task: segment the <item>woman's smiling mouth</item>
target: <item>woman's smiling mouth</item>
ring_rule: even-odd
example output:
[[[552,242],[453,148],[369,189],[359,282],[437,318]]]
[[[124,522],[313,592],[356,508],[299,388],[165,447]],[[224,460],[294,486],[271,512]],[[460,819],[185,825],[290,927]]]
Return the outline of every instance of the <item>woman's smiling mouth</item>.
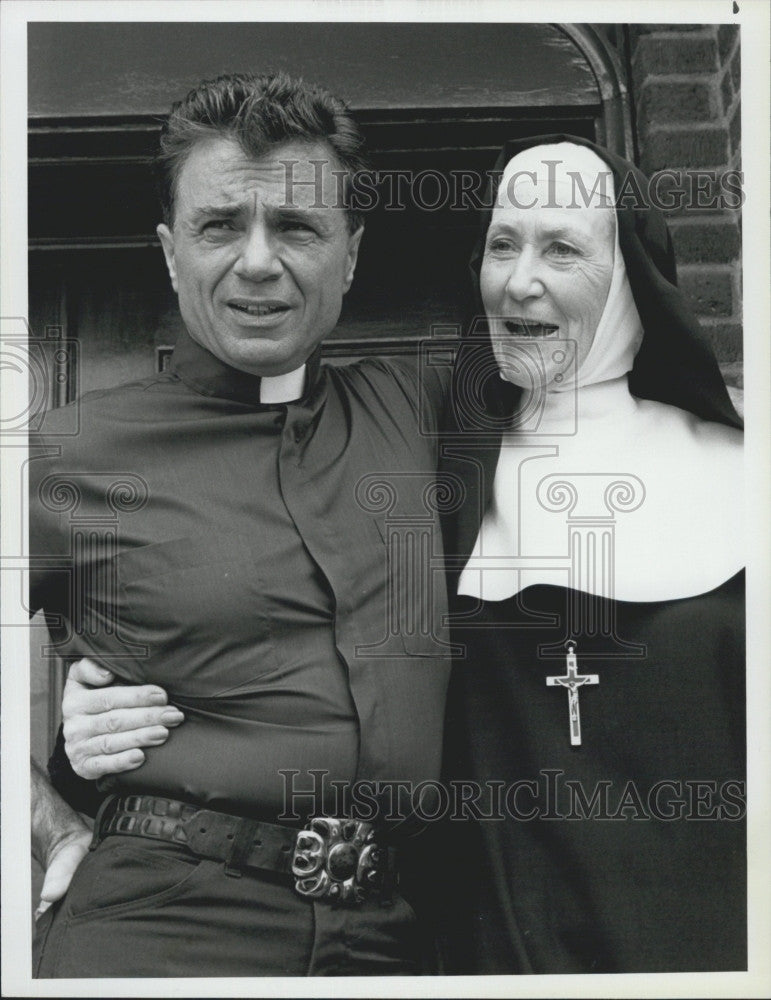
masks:
[[[530,337],[546,337],[558,332],[559,328],[557,325],[539,322],[532,320],[527,320],[518,317],[516,318],[503,320],[503,324],[508,332],[515,336]]]

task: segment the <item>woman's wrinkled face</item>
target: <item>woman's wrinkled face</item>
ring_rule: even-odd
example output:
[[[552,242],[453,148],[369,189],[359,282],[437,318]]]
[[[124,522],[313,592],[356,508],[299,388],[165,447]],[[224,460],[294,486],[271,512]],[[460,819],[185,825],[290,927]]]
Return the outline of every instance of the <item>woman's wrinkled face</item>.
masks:
[[[494,208],[486,239],[480,277],[481,294],[488,320],[496,359],[504,378],[524,388],[556,387],[568,374],[578,370],[590,350],[607,298],[613,272],[616,218],[612,209],[603,207],[524,207],[506,200]]]

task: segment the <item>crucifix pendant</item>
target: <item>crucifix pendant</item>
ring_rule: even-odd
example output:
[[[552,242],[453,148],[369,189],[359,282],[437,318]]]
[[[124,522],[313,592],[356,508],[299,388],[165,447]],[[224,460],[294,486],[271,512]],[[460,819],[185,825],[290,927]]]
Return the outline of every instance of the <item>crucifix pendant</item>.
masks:
[[[559,676],[546,676],[546,686],[561,686],[568,689],[568,697],[570,736],[571,746],[580,746],[582,742],[579,703],[579,687],[586,685],[594,685],[599,684],[598,674],[579,675],[577,669],[577,658],[575,654],[575,644],[571,642],[568,646],[567,659],[567,671],[565,675]]]

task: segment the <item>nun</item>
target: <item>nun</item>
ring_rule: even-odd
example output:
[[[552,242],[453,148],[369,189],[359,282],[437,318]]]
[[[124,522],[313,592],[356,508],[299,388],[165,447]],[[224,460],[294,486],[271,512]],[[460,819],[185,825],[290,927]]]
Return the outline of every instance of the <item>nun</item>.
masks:
[[[694,315],[677,288],[672,245],[662,213],[644,198],[648,183],[636,167],[581,138],[554,136],[511,143],[503,152],[471,269],[486,322],[475,325],[459,352],[454,379],[454,424],[444,444],[445,470],[463,504],[447,527],[456,659],[447,720],[445,767],[448,778],[464,780],[467,822],[453,824],[452,899],[445,908],[448,971],[463,973],[588,973],[736,970],[746,968],[745,696],[742,424]]]

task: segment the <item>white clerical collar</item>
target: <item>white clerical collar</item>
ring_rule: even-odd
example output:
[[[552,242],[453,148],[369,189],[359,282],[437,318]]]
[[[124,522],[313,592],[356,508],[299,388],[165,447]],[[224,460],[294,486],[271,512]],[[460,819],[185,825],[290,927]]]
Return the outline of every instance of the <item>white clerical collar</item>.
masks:
[[[270,377],[262,377],[260,381],[260,403],[269,404],[287,403],[298,399],[302,396],[304,387],[306,366],[304,363],[299,369],[278,376]]]

